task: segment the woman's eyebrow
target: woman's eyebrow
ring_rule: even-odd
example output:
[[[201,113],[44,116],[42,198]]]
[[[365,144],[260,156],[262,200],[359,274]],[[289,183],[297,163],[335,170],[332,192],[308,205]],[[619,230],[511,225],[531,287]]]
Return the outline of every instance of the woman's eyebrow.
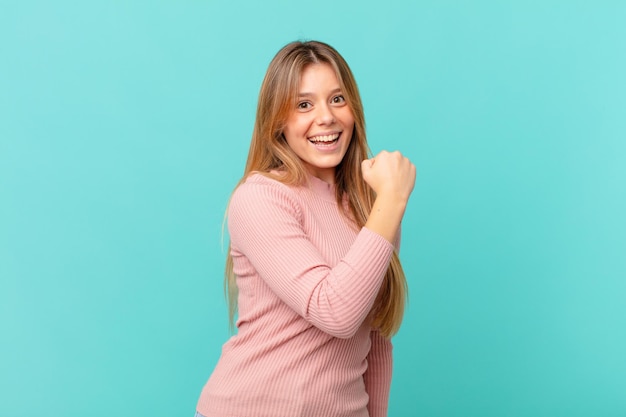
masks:
[[[298,97],[312,97],[316,95],[316,94],[308,92],[299,92],[298,95]],[[334,94],[339,93],[341,92],[341,88],[338,87],[330,91],[330,95]]]

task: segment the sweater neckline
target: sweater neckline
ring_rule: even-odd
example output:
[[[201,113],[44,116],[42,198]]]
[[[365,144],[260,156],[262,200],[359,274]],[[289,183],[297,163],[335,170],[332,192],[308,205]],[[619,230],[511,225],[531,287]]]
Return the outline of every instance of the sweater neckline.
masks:
[[[330,184],[313,175],[309,174],[308,179],[309,184],[309,188],[317,195],[327,200],[336,201],[335,192],[335,184]]]

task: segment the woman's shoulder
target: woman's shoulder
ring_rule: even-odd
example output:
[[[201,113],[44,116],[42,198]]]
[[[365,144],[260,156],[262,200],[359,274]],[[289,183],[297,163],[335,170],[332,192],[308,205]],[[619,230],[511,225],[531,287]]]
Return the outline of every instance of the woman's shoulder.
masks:
[[[286,184],[280,181],[280,172],[263,173],[255,172],[247,176],[236,188],[232,196],[230,205],[236,204],[254,205],[258,207],[270,205],[282,205],[287,204],[299,210],[302,204],[297,188]]]
[[[253,193],[274,190],[280,193],[285,193],[294,194],[294,188],[280,181],[281,176],[280,172],[273,172],[267,173],[257,172],[253,172],[246,177],[235,189],[235,193]]]

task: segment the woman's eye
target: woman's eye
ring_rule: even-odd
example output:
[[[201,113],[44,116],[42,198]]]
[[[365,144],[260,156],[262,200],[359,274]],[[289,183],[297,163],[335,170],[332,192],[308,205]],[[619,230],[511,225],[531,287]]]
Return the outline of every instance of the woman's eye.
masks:
[[[306,110],[310,107],[310,103],[308,102],[301,102],[297,104],[298,109]]]
[[[332,102],[335,103],[344,103],[345,101],[345,99],[343,95],[341,95],[333,97]]]

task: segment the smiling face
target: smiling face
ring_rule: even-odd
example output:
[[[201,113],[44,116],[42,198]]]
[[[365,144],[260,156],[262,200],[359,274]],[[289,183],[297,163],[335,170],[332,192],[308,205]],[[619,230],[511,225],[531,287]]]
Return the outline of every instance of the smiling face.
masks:
[[[349,146],[354,127],[354,118],[351,110],[344,98],[336,74],[330,65],[323,63],[308,65],[303,71],[300,81],[296,106],[292,111],[286,123],[283,133],[288,145],[303,162],[308,171],[313,175],[330,184],[335,184],[335,170],[342,160]]]

